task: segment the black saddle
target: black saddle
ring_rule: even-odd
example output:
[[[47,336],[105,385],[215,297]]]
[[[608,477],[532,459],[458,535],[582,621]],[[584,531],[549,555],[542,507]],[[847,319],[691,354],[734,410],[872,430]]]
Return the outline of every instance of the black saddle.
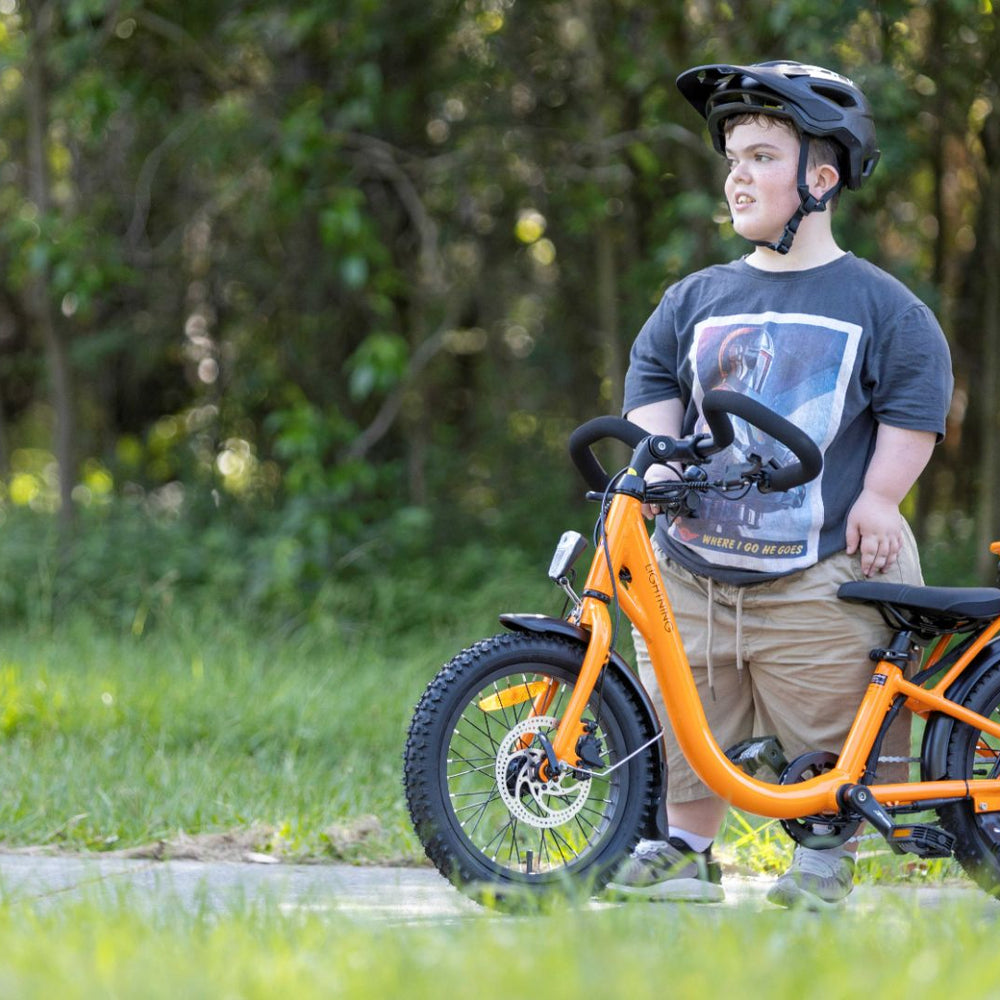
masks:
[[[842,583],[836,595],[845,600],[877,605],[886,621],[894,628],[906,628],[926,637],[971,630],[981,624],[1000,616],[1000,588],[927,587],[868,581]]]

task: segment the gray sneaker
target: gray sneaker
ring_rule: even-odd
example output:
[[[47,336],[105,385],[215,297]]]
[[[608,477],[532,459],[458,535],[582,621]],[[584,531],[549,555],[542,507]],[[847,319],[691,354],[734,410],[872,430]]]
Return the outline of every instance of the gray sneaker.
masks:
[[[717,902],[723,900],[725,895],[721,882],[721,867],[711,857],[710,850],[704,853],[695,852],[682,840],[672,838],[668,841],[641,840],[631,854],[614,875],[606,890],[609,898],[655,901]]]
[[[825,909],[840,903],[852,892],[855,863],[852,857],[840,854],[833,855],[828,851],[813,850],[798,846],[795,850],[792,862],[787,871],[778,878],[767,894],[767,900],[779,906],[790,907],[800,906],[815,910]]]

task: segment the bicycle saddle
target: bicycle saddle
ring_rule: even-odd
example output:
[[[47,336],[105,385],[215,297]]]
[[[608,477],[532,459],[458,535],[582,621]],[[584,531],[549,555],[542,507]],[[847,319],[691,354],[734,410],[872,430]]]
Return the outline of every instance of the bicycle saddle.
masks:
[[[868,581],[842,583],[836,595],[843,600],[876,604],[889,622],[895,626],[903,625],[924,634],[938,634],[966,629],[977,623],[1000,617],[1000,588],[932,587]]]

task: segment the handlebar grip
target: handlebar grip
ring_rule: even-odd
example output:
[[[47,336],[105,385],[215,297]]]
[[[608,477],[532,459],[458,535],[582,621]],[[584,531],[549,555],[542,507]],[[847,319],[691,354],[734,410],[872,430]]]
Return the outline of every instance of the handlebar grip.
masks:
[[[599,441],[610,437],[621,441],[634,449],[649,433],[634,423],[623,418],[611,416],[602,416],[590,420],[577,428],[570,437],[569,450],[572,460],[590,489],[604,493],[611,479],[591,449],[592,445]]]
[[[770,490],[775,491],[788,490],[814,479],[823,468],[822,455],[814,442],[806,433],[786,419],[750,397],[733,391],[714,389],[707,392],[702,401],[702,410],[711,431],[715,444],[721,448],[727,447],[734,440],[734,432],[728,415],[736,415],[746,420],[790,449],[799,461],[773,472],[770,477]]]

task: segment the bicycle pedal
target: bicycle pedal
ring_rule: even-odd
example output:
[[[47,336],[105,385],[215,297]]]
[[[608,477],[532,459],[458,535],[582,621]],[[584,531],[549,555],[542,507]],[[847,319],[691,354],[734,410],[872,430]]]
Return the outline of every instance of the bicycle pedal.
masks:
[[[924,824],[895,826],[886,838],[893,850],[899,853],[912,853],[921,857],[950,857],[953,853],[955,839],[953,835],[938,827]]]
[[[776,736],[770,735],[743,740],[726,750],[726,757],[752,777],[764,766],[770,769],[779,777],[788,765],[780,742]]]

